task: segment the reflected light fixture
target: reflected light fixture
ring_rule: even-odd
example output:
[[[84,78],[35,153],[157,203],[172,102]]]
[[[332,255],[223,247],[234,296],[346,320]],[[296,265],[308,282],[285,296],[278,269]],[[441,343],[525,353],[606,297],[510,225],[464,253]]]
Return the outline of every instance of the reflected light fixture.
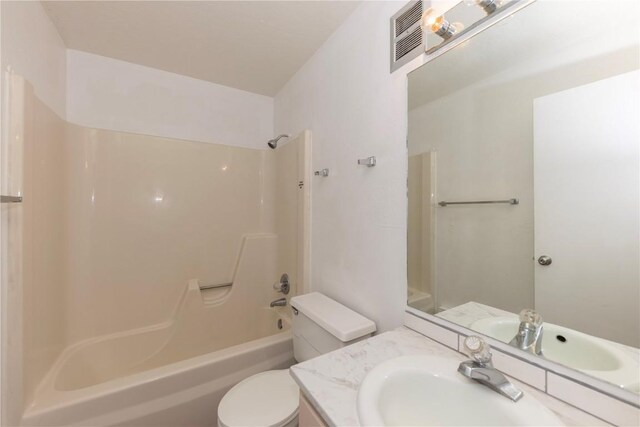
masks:
[[[480,6],[484,10],[487,15],[489,15],[496,11],[501,5],[501,0],[466,0],[465,3],[470,6],[475,5]]]
[[[436,15],[432,7],[424,12],[421,22],[422,31],[430,31],[446,40],[452,37],[456,32],[462,28],[461,24],[451,23],[445,19],[444,15]]]

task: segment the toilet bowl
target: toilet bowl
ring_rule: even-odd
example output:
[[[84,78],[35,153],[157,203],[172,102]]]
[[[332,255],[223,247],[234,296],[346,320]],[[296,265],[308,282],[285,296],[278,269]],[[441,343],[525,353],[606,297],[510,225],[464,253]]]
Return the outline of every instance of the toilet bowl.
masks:
[[[220,402],[218,409],[218,426],[223,427],[256,426],[269,427],[293,427],[298,426],[299,389],[287,369],[267,371],[257,374],[243,380],[228,391]],[[298,363],[337,349],[369,337],[375,332],[376,326],[372,321],[320,293],[316,292],[291,298],[294,357]]]

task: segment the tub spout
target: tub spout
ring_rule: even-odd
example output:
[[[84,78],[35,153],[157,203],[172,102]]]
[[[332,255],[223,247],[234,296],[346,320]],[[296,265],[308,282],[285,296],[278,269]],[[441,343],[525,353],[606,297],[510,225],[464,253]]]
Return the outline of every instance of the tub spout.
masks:
[[[270,307],[283,307],[287,305],[287,301],[286,298],[280,298],[280,299],[273,301],[270,303]]]

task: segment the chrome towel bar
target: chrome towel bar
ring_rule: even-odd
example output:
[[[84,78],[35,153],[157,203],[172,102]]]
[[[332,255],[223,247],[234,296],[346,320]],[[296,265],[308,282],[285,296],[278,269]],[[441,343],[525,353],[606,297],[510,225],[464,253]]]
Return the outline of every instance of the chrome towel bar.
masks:
[[[458,202],[442,201],[437,204],[443,207],[450,205],[455,205],[478,204],[506,204],[515,205],[519,204],[519,199],[515,198],[504,200],[495,200],[473,201],[456,201]]]

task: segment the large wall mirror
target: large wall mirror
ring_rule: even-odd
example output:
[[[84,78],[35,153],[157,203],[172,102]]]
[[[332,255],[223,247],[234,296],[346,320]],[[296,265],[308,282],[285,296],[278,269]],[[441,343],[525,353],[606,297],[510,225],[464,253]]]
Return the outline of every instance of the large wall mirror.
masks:
[[[408,305],[636,393],[640,392],[640,45],[640,1],[544,1],[538,0],[431,61],[409,75],[409,131]],[[542,325],[542,340],[532,336],[516,339],[522,325],[535,331]],[[474,1],[460,3],[446,14],[464,16],[466,8],[478,8]],[[523,338],[537,342],[539,346],[524,345]],[[536,312],[521,314],[525,308]]]

